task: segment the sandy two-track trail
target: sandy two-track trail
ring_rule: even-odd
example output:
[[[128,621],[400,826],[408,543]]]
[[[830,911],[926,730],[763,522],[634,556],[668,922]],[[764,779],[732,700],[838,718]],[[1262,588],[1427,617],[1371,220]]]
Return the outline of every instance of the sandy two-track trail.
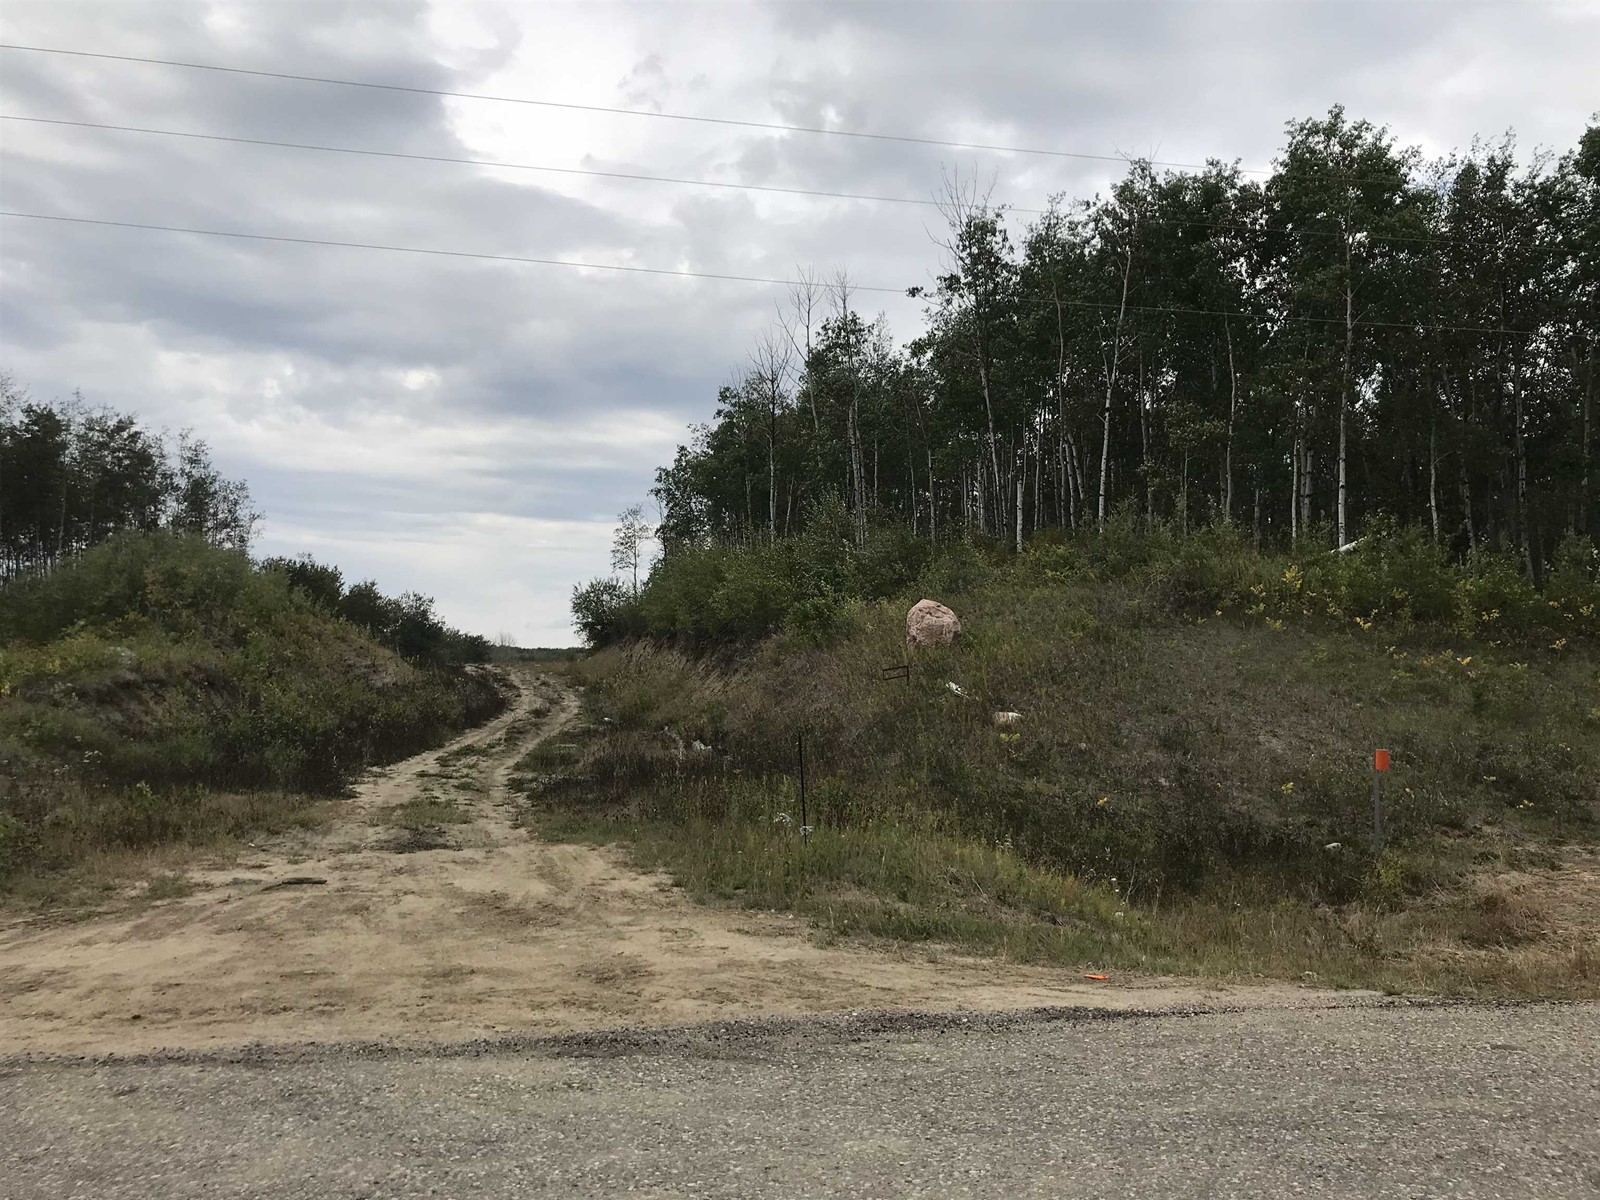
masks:
[[[969,959],[930,951],[818,946],[796,918],[696,905],[661,876],[641,874],[614,848],[545,844],[515,821],[517,802],[506,786],[512,767],[534,742],[556,735],[578,712],[577,697],[554,675],[516,670],[517,698],[505,714],[447,746],[371,773],[328,826],[255,847],[239,859],[191,868],[195,894],[153,905],[135,904],[70,925],[17,921],[0,927],[0,1052],[100,1053],[274,1042],[470,1038],[502,1032],[561,1032],[622,1026],[681,1024],[728,1017],[876,1009],[992,1009],[1067,1004],[1130,1008],[1243,999],[1272,1006],[1326,998],[1291,987],[1234,991],[1151,983],[1127,988],[1087,983],[1075,972]],[[417,836],[397,829],[384,810],[431,794],[450,798],[470,819]]]

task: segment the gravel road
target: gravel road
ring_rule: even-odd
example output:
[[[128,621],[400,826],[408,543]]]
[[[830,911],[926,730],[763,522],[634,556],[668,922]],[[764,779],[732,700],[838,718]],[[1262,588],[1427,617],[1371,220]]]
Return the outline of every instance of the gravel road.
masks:
[[[104,1061],[0,1059],[0,1195],[10,1200],[188,1196],[265,1198],[615,1196],[1088,1197],[1125,1196],[1594,1197],[1600,1190],[1600,1009],[1593,1005],[1461,1006],[1396,1003],[1317,1009],[1134,1015],[1076,1011],[966,1017],[868,1016],[429,1046],[279,1048]]]

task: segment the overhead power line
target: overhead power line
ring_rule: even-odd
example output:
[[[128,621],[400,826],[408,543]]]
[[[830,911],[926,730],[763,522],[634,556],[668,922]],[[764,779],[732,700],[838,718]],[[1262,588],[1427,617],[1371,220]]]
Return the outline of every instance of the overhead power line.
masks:
[[[815,281],[578,261],[526,256],[222,230],[1,210],[0,217],[100,227],[174,233],[259,242],[350,249],[622,273],[793,287],[804,287]],[[1343,326],[1346,318],[1269,314],[1172,306],[1120,305],[1116,303],[1023,297],[1023,302],[1037,305],[1110,310],[1157,314],[1211,316],[1270,323],[1275,321]],[[1356,321],[1362,327],[1525,336],[1533,331],[1491,327],[1447,325],[1420,322]],[[908,296],[909,289],[851,283],[851,291]]]
[[[0,120],[40,125],[132,133],[182,139],[388,159],[471,166],[764,193],[941,208],[941,202],[935,199],[811,189],[513,162],[508,161],[295,142],[66,119],[0,114]],[[1143,217],[1141,223],[1150,225],[1200,228],[1239,233],[1276,233],[1272,228],[1237,222],[1212,222],[1181,218]],[[1369,240],[1398,243],[1431,244],[1453,240],[1436,236],[1367,233]],[[1335,238],[1343,237],[1335,230],[1296,230],[1296,236]],[[1026,215],[1044,215],[1051,210],[1005,205],[1006,211]]]
[[[1142,160],[1152,166],[1203,171],[1207,164],[1145,159],[1044,148],[957,141],[914,136],[719,117],[660,112],[619,107],[449,90],[185,61],[0,42],[0,49],[26,52],[163,66],[225,74],[424,95],[445,98],[472,100],[760,130],[910,144],[962,150],[1027,155],[1128,165]],[[1240,173],[1270,175],[1272,170],[1239,168]]]
[[[828,198],[937,207],[938,201],[924,198],[890,196],[766,185],[512,162],[500,160],[425,154],[284,141],[82,121],[0,114],[0,120],[37,124],[155,135],[185,139],[414,161],[487,167],[570,175],[793,195],[803,197]],[[1045,210],[1016,208],[1011,211],[1041,215]]]

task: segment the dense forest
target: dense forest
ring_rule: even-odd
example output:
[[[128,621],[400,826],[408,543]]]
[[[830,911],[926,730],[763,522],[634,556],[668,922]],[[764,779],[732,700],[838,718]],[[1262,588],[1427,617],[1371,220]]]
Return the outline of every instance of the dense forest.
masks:
[[[1600,126],[1591,125],[1574,151],[1519,160],[1511,136],[1435,162],[1336,107],[1325,118],[1293,122],[1271,177],[1251,180],[1235,165],[1163,173],[1137,162],[1108,195],[1081,202],[1058,197],[1024,227],[966,180],[947,181],[942,207],[948,222],[936,284],[910,290],[927,301],[925,329],[906,345],[857,310],[848,277],[802,281],[707,423],[656,478],[663,551],[795,536],[830,502],[844,506],[859,545],[872,527],[891,523],[921,537],[976,536],[1019,546],[1040,529],[1098,529],[1116,512],[1190,528],[1229,525],[1259,546],[1348,545],[1380,520],[1418,529],[1461,559],[1482,548],[1514,555],[1536,587],[1563,543],[1600,533],[1594,447],[1596,353],[1600,332]]]

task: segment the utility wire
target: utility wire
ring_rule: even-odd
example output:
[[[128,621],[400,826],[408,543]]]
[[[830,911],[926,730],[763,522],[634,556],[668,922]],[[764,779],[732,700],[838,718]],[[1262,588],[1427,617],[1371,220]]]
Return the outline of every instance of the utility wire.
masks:
[[[75,120],[0,114],[0,120],[42,125],[142,134],[193,140],[401,160],[487,167],[601,178],[779,194],[815,198],[827,198],[941,208],[941,201],[923,198],[843,192],[544,165],[275,140]],[[1151,217],[1141,219],[1141,224],[1208,229],[1249,234],[1287,232],[1277,229],[1238,222],[1210,222],[1183,218]],[[1367,238],[1374,241],[1424,244],[1447,243],[1455,239],[1435,236],[1366,233]],[[1297,236],[1339,238],[1344,235],[1332,230],[1297,230]],[[1051,210],[1004,205],[1005,211],[1028,215],[1044,215]]]
[[[914,136],[673,113],[440,89],[156,58],[0,42],[0,50],[5,50],[172,67],[225,74],[471,100],[752,129],[920,145],[961,150],[1028,155],[1129,165],[1142,162],[1150,166],[1186,170],[1207,170],[1210,164],[1147,159],[1124,155],[1108,155],[1043,148],[955,141]],[[1235,167],[1242,174],[1271,176],[1274,169]],[[1391,181],[1391,175],[1350,176],[1350,181]]]
[[[1023,154],[1125,164],[1136,160],[1120,155],[1103,155],[1048,149],[950,141],[907,135],[884,134],[770,122],[649,111],[626,108],[447,90],[226,66],[139,56],[92,52],[81,50],[0,43],[0,49],[155,65],[283,80],[365,88],[448,98],[510,103],[567,110],[652,118],[780,132],[789,132],[916,144],[966,150]],[[1188,169],[1205,169],[1203,164],[1152,161],[1151,165]]]
[[[262,242],[364,250],[614,272],[795,287],[808,286],[806,280],[600,263],[468,251],[265,234],[0,210],[0,217],[102,227],[176,233]],[[1346,318],[1281,315],[1170,306],[1121,305],[1109,302],[1020,297],[1025,304],[1160,314],[1212,316],[1254,321],[1303,323],[1344,326]],[[1526,336],[1537,331],[1490,327],[1435,324],[1419,322],[1356,321],[1361,327]],[[851,284],[852,291],[915,297],[923,290]]]
[[[217,142],[415,161],[500,168],[582,176],[815,197],[927,206],[938,206],[937,200],[809,189],[543,165],[496,160],[423,154],[272,140],[71,120],[0,114],[0,120],[37,124],[145,134]],[[1045,210],[1018,209],[1012,211],[1041,215]]]

